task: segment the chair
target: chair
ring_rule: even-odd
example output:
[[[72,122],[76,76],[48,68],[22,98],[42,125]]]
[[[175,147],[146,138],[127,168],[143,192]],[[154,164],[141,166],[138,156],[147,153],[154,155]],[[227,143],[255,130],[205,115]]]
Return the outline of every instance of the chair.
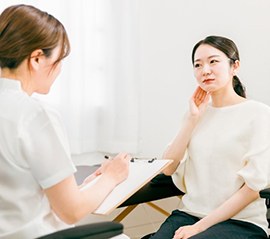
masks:
[[[123,225],[119,223],[115,222],[97,222],[99,223],[95,223],[84,225],[78,226],[55,232],[55,233],[50,234],[37,238],[38,239],[72,239],[76,238],[81,239],[108,239],[115,236],[119,235],[123,233]]]
[[[148,183],[129,198],[117,208],[126,207],[118,216],[113,219],[113,222],[119,223],[132,211],[140,204],[145,203],[149,206],[166,216],[170,216],[170,213],[161,208],[151,201],[156,201],[156,200],[168,198],[174,196],[182,196],[183,194],[174,184],[171,177],[163,174],[159,174]],[[85,178],[95,171],[100,165],[91,165],[93,166],[81,165],[77,166],[77,171],[75,174],[75,178],[79,186],[83,182]],[[48,239],[46,238],[39,238],[42,239]]]
[[[265,189],[261,191],[260,192],[260,196],[261,198],[265,198],[266,200],[266,205],[268,210],[267,211],[267,218],[269,225],[269,229],[270,227],[270,188],[266,188],[268,189]],[[269,237],[270,239],[270,234]]]
[[[159,174],[148,183],[129,198],[118,207],[127,207],[112,221],[116,222],[120,222],[133,210],[140,204],[145,203],[166,216],[168,216],[171,214],[164,210],[153,203],[153,201],[168,198],[174,196],[181,197],[184,193],[179,190],[174,184],[170,176],[166,176],[163,174]],[[81,183],[86,176],[87,176],[97,168],[100,166],[96,165],[94,166],[77,166],[77,173],[75,176],[78,183]],[[268,209],[267,218],[270,226],[270,188],[260,191],[260,196],[266,199],[266,205]],[[147,236],[143,237],[147,239]]]
[[[149,206],[166,216],[170,215],[171,214],[158,206],[152,201],[154,201],[171,197],[175,196],[180,197],[184,194],[184,193],[179,190],[174,184],[171,177],[163,174],[160,174],[155,177],[148,183],[129,198],[119,206],[119,208],[124,207],[128,207],[122,211],[113,221],[117,222],[121,222],[126,216],[140,204],[146,203]]]
[[[168,198],[174,196],[180,196],[184,194],[174,185],[170,176],[166,176],[163,174],[159,174],[148,183],[129,198],[117,208],[127,207],[117,216],[112,220],[116,222],[120,222],[132,211],[140,204],[145,203],[149,206],[166,216],[170,216],[170,213],[161,208],[152,202],[157,200],[162,199]],[[76,182],[77,180],[78,185],[82,183],[84,179],[96,170],[100,165],[95,165],[91,166],[85,165],[79,165],[75,174]]]
[[[163,174],[159,174],[148,183],[129,198],[118,207],[119,208],[126,207],[117,217],[112,220],[116,222],[120,222],[132,211],[140,204],[145,203],[149,206],[166,216],[170,216],[170,213],[161,208],[151,201],[156,201],[156,200],[168,198],[174,196],[180,196],[184,194],[174,185],[170,176],[166,176]],[[77,168],[77,172],[75,173],[75,177],[78,184],[81,184],[86,177],[97,169],[100,165],[87,166],[85,165],[78,165]]]

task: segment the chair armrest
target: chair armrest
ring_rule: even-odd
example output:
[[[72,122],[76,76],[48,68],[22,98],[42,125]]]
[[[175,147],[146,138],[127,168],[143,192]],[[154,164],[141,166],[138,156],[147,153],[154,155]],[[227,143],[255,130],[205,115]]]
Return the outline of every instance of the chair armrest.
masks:
[[[260,197],[262,198],[266,198],[270,199],[270,188],[268,188],[263,190],[262,190],[258,193],[260,193]]]
[[[119,235],[123,233],[123,226],[121,223],[113,222],[99,222],[97,223],[93,223],[85,225],[77,226],[63,230],[47,235],[37,238],[38,239],[63,239],[61,238],[70,239],[78,238],[83,239],[106,239]]]

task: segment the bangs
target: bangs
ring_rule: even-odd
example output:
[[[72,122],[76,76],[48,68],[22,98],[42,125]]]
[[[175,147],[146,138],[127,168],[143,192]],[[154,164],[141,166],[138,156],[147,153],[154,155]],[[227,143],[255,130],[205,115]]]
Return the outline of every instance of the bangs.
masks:
[[[59,56],[57,60],[56,61],[56,62],[60,62],[63,59],[67,57],[70,53],[70,43],[66,32],[62,24],[61,26],[61,30],[60,28],[59,35],[60,35],[59,39],[61,39],[59,43],[59,44],[61,48]]]

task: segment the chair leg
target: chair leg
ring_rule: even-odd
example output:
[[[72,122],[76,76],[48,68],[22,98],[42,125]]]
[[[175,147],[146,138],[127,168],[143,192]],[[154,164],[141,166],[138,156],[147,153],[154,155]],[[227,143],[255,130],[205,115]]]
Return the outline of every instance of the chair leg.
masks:
[[[147,202],[147,205],[153,208],[167,217],[171,214],[169,213],[160,207],[155,204],[151,202]]]
[[[126,216],[138,206],[138,203],[137,205],[133,205],[129,206],[125,209],[117,216],[112,220],[116,222],[121,222]],[[167,217],[171,214],[169,213],[160,207],[155,204],[151,202],[147,202],[146,204],[159,212]]]
[[[134,205],[131,205],[129,206],[121,212],[118,216],[113,219],[113,221],[117,222],[121,222],[128,214],[136,208],[138,204]]]

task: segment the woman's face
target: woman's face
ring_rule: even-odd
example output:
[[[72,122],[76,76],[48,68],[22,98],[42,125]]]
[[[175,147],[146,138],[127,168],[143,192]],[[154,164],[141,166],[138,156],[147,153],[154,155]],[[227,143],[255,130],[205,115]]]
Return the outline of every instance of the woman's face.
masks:
[[[197,49],[194,56],[194,74],[199,85],[202,89],[208,92],[213,92],[221,89],[225,87],[232,87],[232,81],[235,69],[235,67],[230,65],[230,59],[221,51],[211,46],[206,44],[201,44]]]
[[[56,47],[52,52],[52,54],[48,57],[44,56],[43,54],[43,59],[41,65],[38,76],[36,79],[36,93],[44,94],[48,93],[53,83],[59,74],[61,70],[61,61],[56,64],[54,64],[58,58],[60,53],[60,47]]]

